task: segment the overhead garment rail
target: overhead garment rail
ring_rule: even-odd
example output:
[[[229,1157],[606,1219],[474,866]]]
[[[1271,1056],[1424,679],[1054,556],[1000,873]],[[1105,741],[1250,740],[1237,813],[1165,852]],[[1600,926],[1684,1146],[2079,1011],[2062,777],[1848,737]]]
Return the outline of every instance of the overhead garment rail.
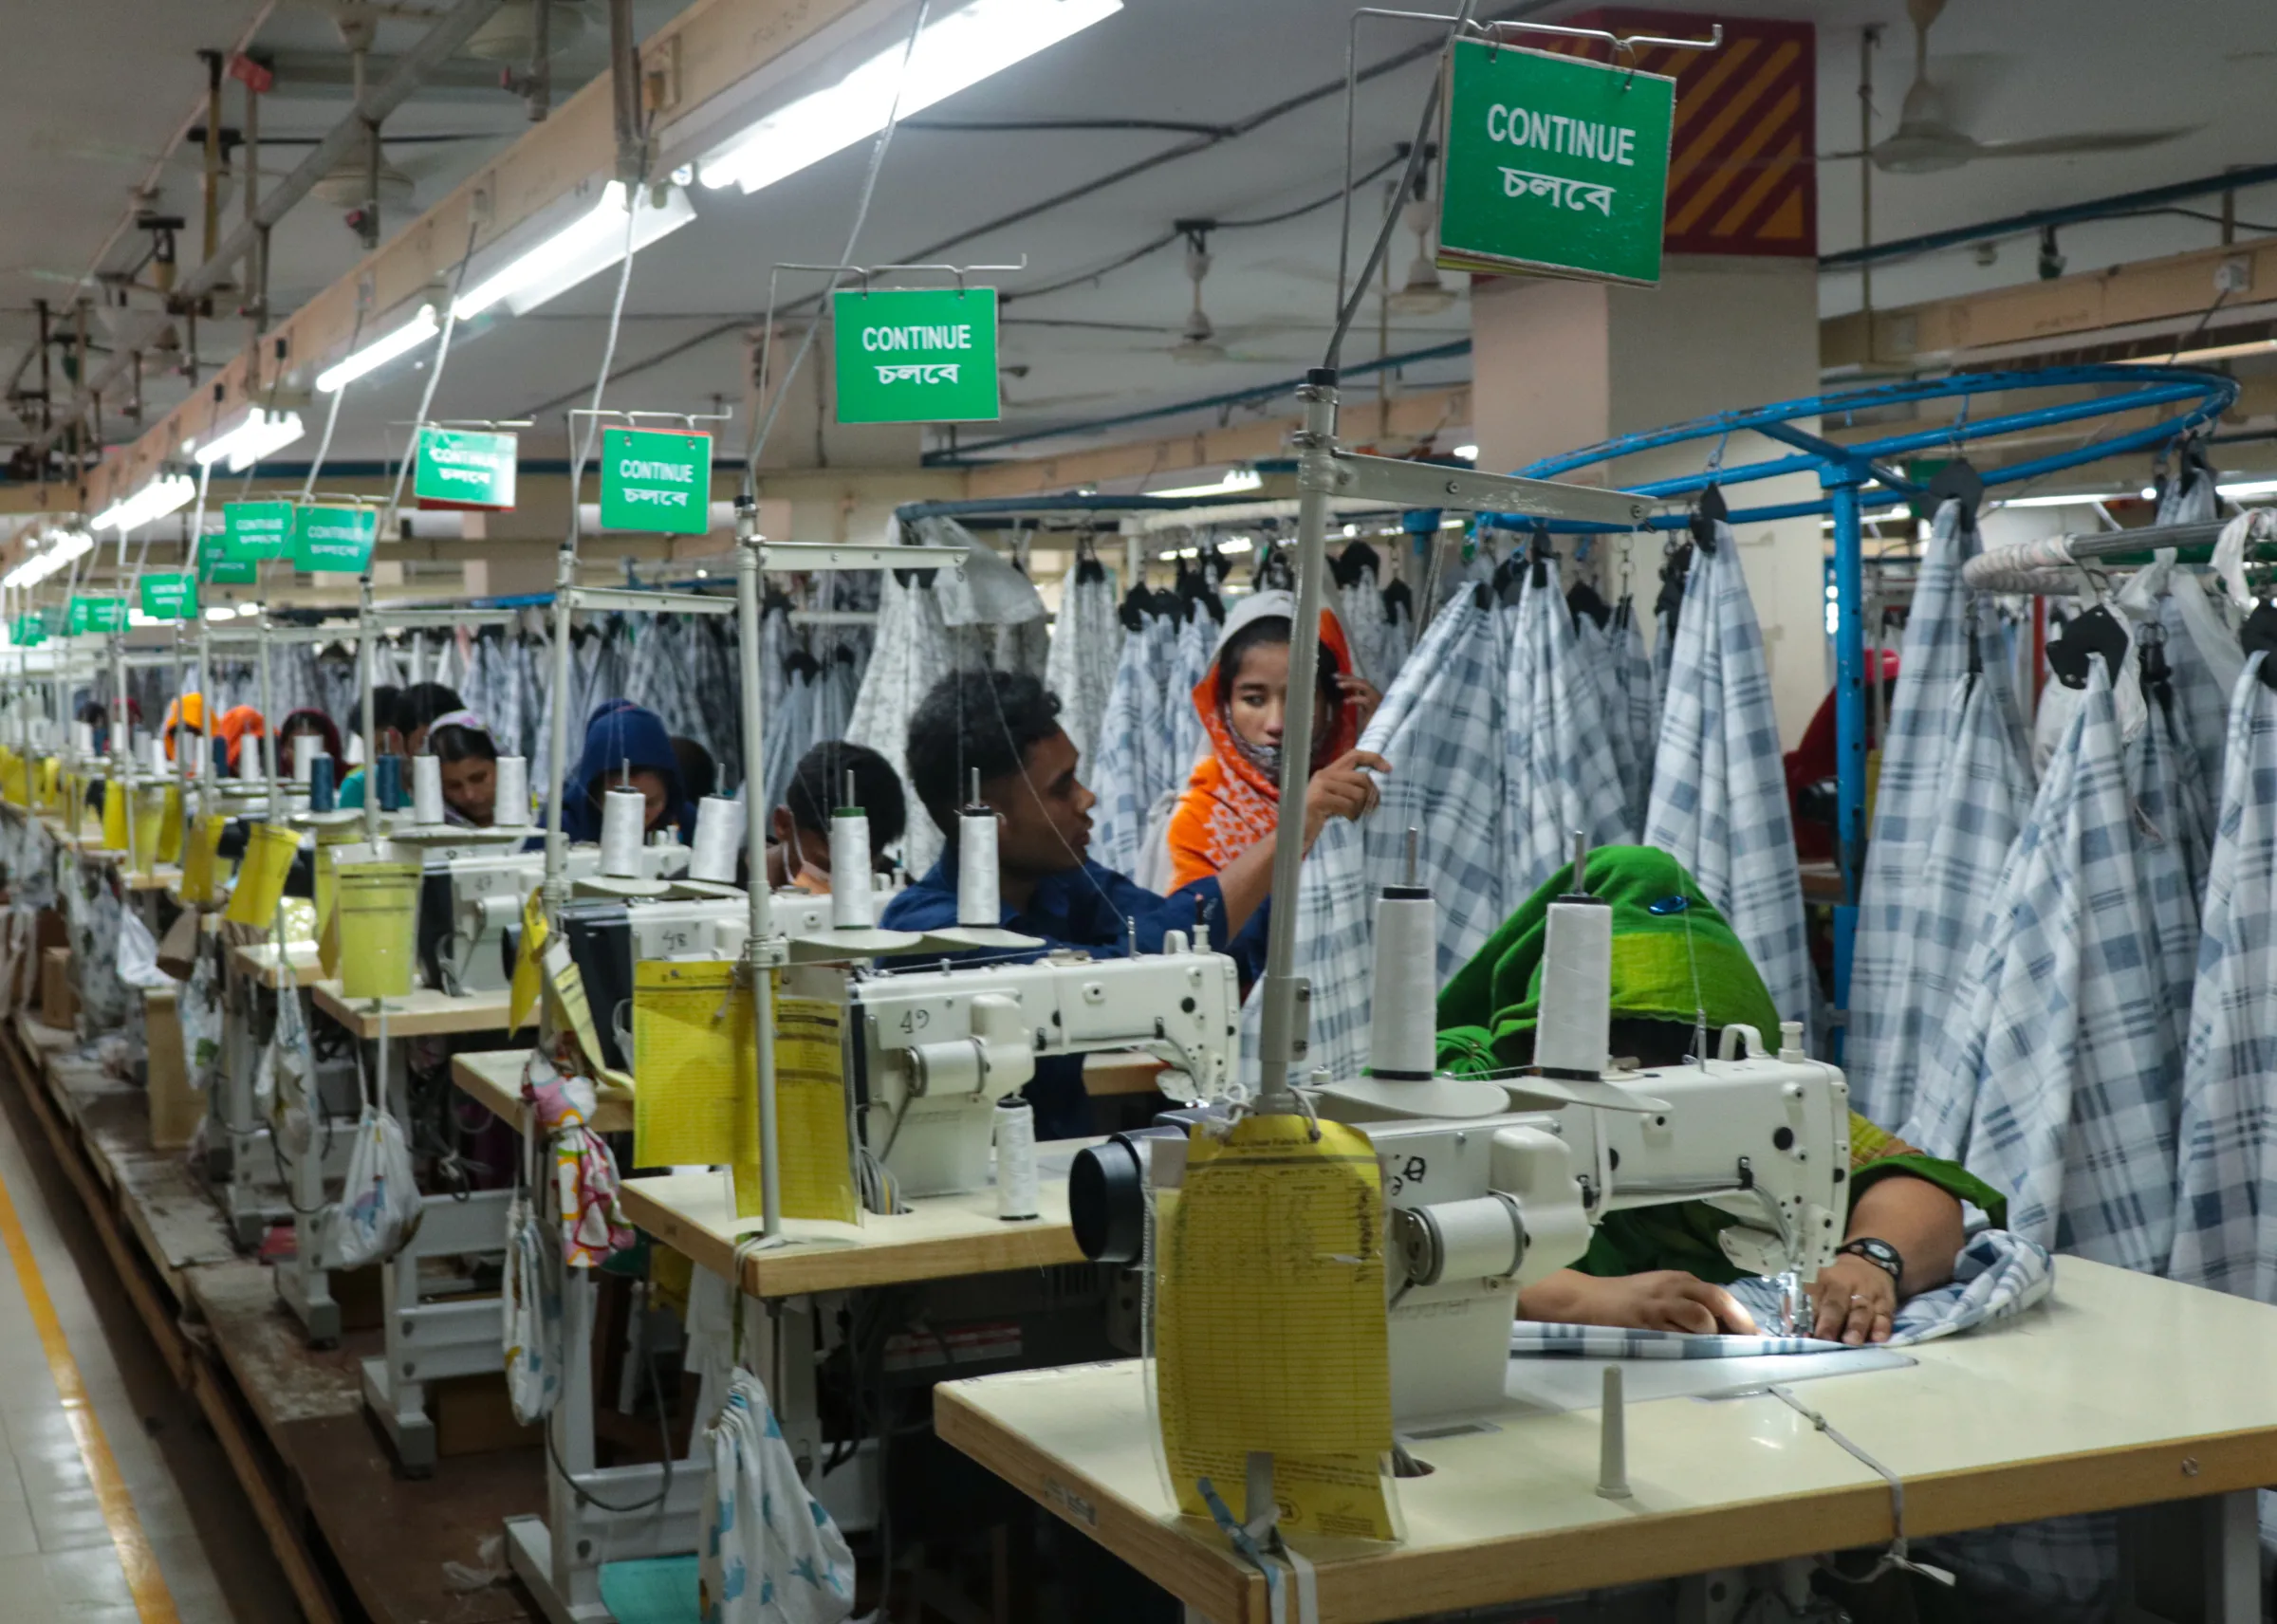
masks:
[[[1721,414],[1601,443],[1533,463],[1518,472],[1540,481],[1687,442],[1711,441],[1714,448],[1700,471],[1637,485],[1632,494],[1659,499],[1698,498],[1712,488],[1722,493],[1731,526],[1802,517],[1832,516],[1837,620],[1838,855],[1845,895],[1835,915],[1835,1002],[1845,1004],[1865,843],[1867,703],[1860,509],[1867,492],[1905,498],[1927,496],[1931,487],[1901,472],[1898,458],[1949,455],[2004,437],[2076,425],[2081,441],[2068,449],[1979,471],[1986,489],[2027,487],[2052,474],[2115,456],[2166,446],[2214,422],[2238,398],[2239,383],[2219,374],[2185,368],[2102,365],[1961,374],[1868,386]],[[1943,401],[1955,403],[1951,421],[1843,444],[1803,425]],[[1742,508],[1730,503],[1732,488],[1801,473],[1818,477],[1820,497]],[[2083,397],[1987,415],[1974,415],[1980,397],[2073,389],[2097,391]],[[1793,448],[1789,454],[1731,467],[1721,460],[1731,435],[1753,433]],[[1633,527],[1674,530],[1690,524],[1689,514],[1662,510]],[[1618,531],[1620,526],[1550,517],[1546,527],[1560,531]],[[1481,520],[1518,529],[1532,523],[1531,515],[1481,515]],[[2138,414],[2144,421],[2105,434],[2097,424]]]

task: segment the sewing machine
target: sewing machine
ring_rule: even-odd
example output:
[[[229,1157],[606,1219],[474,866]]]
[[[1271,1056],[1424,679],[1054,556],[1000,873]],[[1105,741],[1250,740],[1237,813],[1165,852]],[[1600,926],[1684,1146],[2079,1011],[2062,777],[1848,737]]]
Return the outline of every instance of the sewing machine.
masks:
[[[929,969],[898,974],[845,973],[840,983],[848,1010],[857,1116],[865,1142],[908,1195],[953,1193],[988,1186],[995,1101],[1031,1080],[1037,1058],[1135,1048],[1156,1055],[1191,1080],[1169,1091],[1199,1098],[1223,1092],[1237,1050],[1240,1002],[1234,963],[1172,932],[1162,953],[1105,961],[1059,952],[1032,962]]]
[[[1377,1152],[1385,1204],[1393,1413],[1401,1425],[1487,1409],[1502,1400],[1509,1329],[1521,1289],[1579,1260],[1608,1212],[1702,1200],[1737,1220],[1718,1237],[1727,1257],[1744,1272],[1786,1280],[1790,1306],[1841,1245],[1849,1161],[1847,1087],[1841,1072],[1802,1051],[1800,1024],[1788,1024],[1776,1056],[1750,1026],[1725,1027],[1716,1057],[1643,1070],[1614,1070],[1606,1053],[1610,998],[1610,924],[1590,897],[1575,895],[1551,906],[1543,970],[1544,1006],[1532,1071],[1490,1080],[1433,1075],[1432,1009],[1412,999],[1378,999],[1370,1075],[1342,1080],[1321,1071],[1301,1093],[1317,1114],[1363,1133]],[[1078,1155],[1069,1190],[1078,1244],[1096,1261],[1134,1263],[1143,1252],[1146,1187],[1175,1189],[1182,1182],[1190,1121],[1116,1138]],[[1388,894],[1378,922],[1376,988],[1398,986],[1399,961],[1435,941],[1435,915],[1427,895],[1403,886]]]

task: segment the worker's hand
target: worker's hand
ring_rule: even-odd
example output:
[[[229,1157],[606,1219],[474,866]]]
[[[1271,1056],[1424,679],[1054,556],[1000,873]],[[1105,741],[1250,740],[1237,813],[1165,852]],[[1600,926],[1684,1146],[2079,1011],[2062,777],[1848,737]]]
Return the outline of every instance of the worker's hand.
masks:
[[[1379,799],[1379,787],[1363,768],[1388,773],[1391,765],[1375,752],[1354,749],[1309,776],[1305,798],[1305,846],[1307,852],[1329,818],[1340,817],[1357,820],[1374,808]]]
[[[1758,1328],[1746,1308],[1728,1292],[1687,1272],[1672,1268],[1601,1281],[1604,1292],[1591,1314],[1592,1322],[1642,1329],[1697,1334],[1755,1334]]]
[[[1813,1335],[1823,1339],[1839,1339],[1853,1346],[1888,1341],[1892,1332],[1893,1318],[1898,1304],[1897,1283],[1886,1270],[1854,1254],[1839,1254],[1806,1288],[1813,1307]]]
[[[1382,697],[1380,691],[1362,677],[1348,674],[1337,677],[1337,685],[1345,703],[1351,707],[1357,728],[1363,731],[1380,704]]]

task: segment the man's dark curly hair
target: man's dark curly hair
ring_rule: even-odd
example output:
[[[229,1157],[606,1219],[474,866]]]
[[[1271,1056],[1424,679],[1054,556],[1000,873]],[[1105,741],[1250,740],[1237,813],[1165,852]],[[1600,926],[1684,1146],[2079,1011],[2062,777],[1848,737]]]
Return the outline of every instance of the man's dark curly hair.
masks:
[[[956,833],[956,809],[965,802],[973,769],[986,781],[1020,771],[1029,747],[1060,731],[1059,700],[1033,675],[972,669],[951,674],[931,688],[912,717],[906,750],[907,774],[918,799],[942,832],[953,842]]]

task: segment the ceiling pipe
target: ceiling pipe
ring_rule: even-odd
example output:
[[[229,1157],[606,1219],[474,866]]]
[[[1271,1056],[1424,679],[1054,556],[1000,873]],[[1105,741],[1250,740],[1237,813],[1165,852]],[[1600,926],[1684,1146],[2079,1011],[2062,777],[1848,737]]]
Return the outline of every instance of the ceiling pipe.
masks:
[[[396,62],[388,77],[357,100],[352,108],[225,238],[211,258],[180,279],[174,292],[180,304],[196,302],[224,283],[231,268],[253,252],[264,230],[274,226],[332,169],[418,89],[427,74],[451,58],[498,9],[502,0],[458,0],[422,39]],[[64,428],[83,418],[102,389],[120,378],[130,364],[127,353],[151,341],[171,319],[162,315],[144,320],[139,331],[121,334],[112,360],[97,378],[81,378],[79,391],[33,444],[33,455],[44,455]]]

